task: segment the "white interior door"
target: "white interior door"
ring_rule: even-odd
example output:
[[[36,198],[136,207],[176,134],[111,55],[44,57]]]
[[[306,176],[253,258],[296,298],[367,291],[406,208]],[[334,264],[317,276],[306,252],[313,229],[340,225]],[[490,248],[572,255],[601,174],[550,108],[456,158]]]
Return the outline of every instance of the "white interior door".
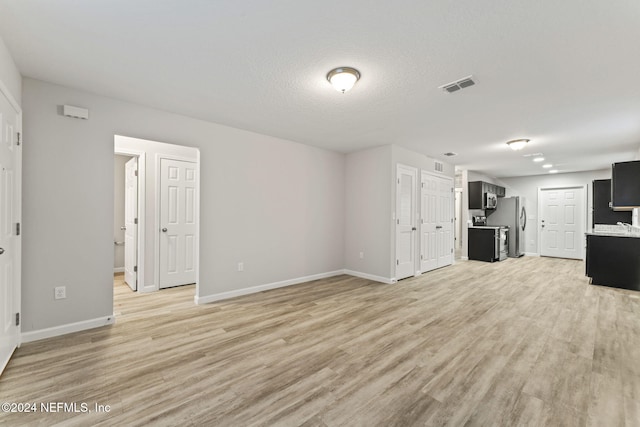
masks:
[[[20,181],[21,147],[19,143],[19,114],[14,108],[9,100],[0,91],[0,373],[3,371],[19,342],[19,328],[17,320],[20,306],[20,239],[17,232],[17,225],[20,221],[21,191]]]
[[[417,170],[408,166],[398,165],[397,170],[396,213],[396,278],[397,280],[416,275],[416,270],[415,266],[416,260],[416,246],[415,235],[417,230],[416,225],[416,192]]]
[[[577,259],[582,259],[583,255],[586,209],[584,187],[575,188],[541,189],[539,199],[541,204],[540,209],[540,255],[544,256]]]
[[[197,227],[196,196],[196,163],[169,159],[161,159],[160,194],[160,288],[196,283],[196,247],[197,243],[196,234]]]
[[[462,225],[461,221],[462,215],[462,192],[458,189],[456,189],[455,193],[455,213],[454,217],[455,235],[455,250],[461,249],[462,245]]]
[[[438,222],[436,226],[437,246],[437,267],[442,267],[453,263],[453,242],[454,238],[453,221],[453,180],[438,177],[438,203],[437,207],[438,217]]]
[[[137,291],[137,253],[138,217],[138,158],[134,157],[125,164],[125,244],[124,249],[125,281],[133,291]]]
[[[438,245],[437,239],[438,213],[438,178],[422,171],[421,178],[421,209],[420,244],[420,269],[423,273],[434,269],[438,267],[438,253],[437,249]]]

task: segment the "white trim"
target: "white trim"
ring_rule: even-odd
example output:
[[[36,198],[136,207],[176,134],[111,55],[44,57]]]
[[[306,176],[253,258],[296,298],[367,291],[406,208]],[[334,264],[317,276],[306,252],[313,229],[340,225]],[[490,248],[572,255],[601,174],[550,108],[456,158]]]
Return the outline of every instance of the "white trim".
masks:
[[[582,210],[584,226],[580,233],[585,239],[585,233],[587,232],[588,222],[588,185],[560,185],[558,186],[552,186],[538,187],[537,192],[537,219],[538,217],[537,226],[537,244],[538,252],[537,256],[541,256],[542,249],[541,244],[541,239],[542,235],[541,230],[541,224],[540,220],[542,217],[542,191],[566,189],[582,189],[583,203]],[[586,254],[586,244],[584,241],[581,247],[581,258],[569,258],[572,259],[580,259],[585,260]]]
[[[462,256],[461,255],[460,260],[464,261],[468,261],[469,260],[468,256]]]
[[[114,268],[114,274],[119,273],[123,273],[125,270],[125,268],[123,267],[118,267]]]
[[[525,252],[524,255],[527,256],[538,257],[540,256],[539,253],[533,252]]]
[[[345,268],[344,273],[345,274],[365,279],[383,283],[388,284],[393,284],[397,282],[395,278],[388,278],[380,276],[368,274],[369,273],[364,273],[346,269]]]
[[[13,95],[8,88],[1,79],[0,81],[0,91],[7,99],[16,112],[18,114],[22,114],[22,110],[19,104]]]
[[[102,317],[53,327],[23,333],[21,334],[23,343],[30,342],[63,335],[104,326],[110,325],[115,323],[115,315]]]
[[[307,282],[336,276],[346,274],[344,270],[337,270],[331,272],[323,273],[307,276],[261,285],[230,291],[204,296],[200,296],[196,295],[194,298],[195,303],[199,305],[217,301],[255,293],[278,288],[294,285]]]
[[[118,135],[114,135],[114,154],[119,155],[127,155],[134,156],[138,158],[137,166],[138,170],[138,221],[137,244],[137,264],[138,268],[137,277],[136,292],[142,293],[158,290],[154,285],[149,286],[145,286],[145,270],[144,266],[145,254],[145,243],[146,215],[145,210],[146,202],[146,152],[124,147],[118,147],[116,141]]]

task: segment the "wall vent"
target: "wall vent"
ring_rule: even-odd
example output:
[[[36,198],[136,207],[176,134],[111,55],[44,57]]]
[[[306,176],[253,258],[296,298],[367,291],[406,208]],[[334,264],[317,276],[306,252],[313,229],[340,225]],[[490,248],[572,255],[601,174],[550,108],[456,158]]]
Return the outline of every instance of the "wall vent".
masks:
[[[476,84],[476,80],[471,75],[455,81],[438,87],[448,93],[452,93],[468,87],[472,86]]]
[[[89,117],[89,110],[85,108],[78,107],[69,105],[63,105],[63,115],[67,117],[87,120]]]
[[[435,162],[435,170],[438,172],[443,172],[443,163],[436,161]]]

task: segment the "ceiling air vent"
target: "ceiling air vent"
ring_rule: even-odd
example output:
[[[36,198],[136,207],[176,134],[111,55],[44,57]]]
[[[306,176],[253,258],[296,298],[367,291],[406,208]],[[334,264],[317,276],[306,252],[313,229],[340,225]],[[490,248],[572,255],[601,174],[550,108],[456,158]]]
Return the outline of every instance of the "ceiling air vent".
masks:
[[[453,152],[448,152],[443,154],[445,155],[443,156],[452,157],[457,155],[457,153]]]
[[[436,161],[435,162],[435,171],[439,172],[443,172],[443,163]]]
[[[449,93],[452,93],[468,87],[472,86],[476,84],[476,82],[473,78],[473,76],[468,76],[458,80],[438,87]]]

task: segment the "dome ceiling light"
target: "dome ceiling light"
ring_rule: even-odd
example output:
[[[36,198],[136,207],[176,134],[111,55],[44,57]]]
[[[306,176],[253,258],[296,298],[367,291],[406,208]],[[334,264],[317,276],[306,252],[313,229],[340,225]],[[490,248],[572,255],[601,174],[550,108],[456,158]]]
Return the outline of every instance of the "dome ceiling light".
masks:
[[[348,67],[341,67],[331,70],[327,75],[327,79],[337,91],[344,93],[350,90],[360,78],[360,72],[354,68]]]
[[[527,144],[530,140],[528,139],[517,139],[515,140],[511,140],[506,143],[511,149],[515,151],[523,149]]]

